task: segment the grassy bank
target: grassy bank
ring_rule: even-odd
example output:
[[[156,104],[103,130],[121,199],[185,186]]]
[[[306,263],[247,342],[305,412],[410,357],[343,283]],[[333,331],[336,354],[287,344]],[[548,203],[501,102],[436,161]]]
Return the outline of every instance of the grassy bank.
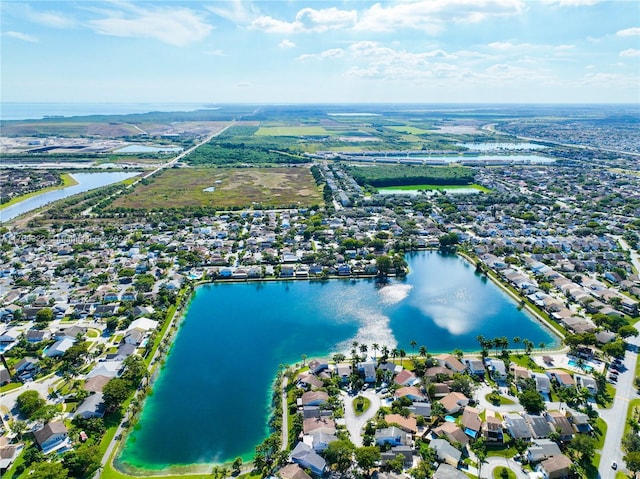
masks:
[[[12,198],[9,202],[0,205],[0,211],[8,207],[21,202],[28,199],[42,194],[47,192],[56,190],[79,184],[69,173],[65,173],[61,174],[62,184],[45,188]]]

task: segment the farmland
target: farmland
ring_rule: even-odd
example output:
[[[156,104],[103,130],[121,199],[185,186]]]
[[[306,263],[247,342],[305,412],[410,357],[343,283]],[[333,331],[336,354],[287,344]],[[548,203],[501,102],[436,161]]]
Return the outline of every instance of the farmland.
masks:
[[[139,209],[193,208],[205,207],[219,209],[229,209],[259,205],[266,207],[289,206],[310,206],[322,203],[322,191],[317,187],[308,167],[284,167],[278,168],[193,168],[167,170],[153,179],[140,185],[132,192],[119,198],[113,203],[112,208]]]

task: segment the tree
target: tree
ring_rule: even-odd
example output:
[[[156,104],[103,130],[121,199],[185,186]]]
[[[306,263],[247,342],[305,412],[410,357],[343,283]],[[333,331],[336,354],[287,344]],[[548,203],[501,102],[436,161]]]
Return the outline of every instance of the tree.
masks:
[[[629,325],[625,325],[625,326],[620,327],[617,332],[618,335],[624,339],[628,338],[629,337],[634,337],[638,335],[638,330],[634,327]]]
[[[83,445],[66,453],[63,457],[62,463],[64,467],[68,469],[70,475],[77,478],[89,477],[97,470],[100,465],[100,461],[101,457],[100,452],[97,446]]]
[[[480,437],[475,441],[471,445],[471,449],[474,453],[476,455],[477,461],[478,477],[481,477],[481,469],[482,465],[485,461],[487,456],[487,449],[486,444],[484,438]]]
[[[134,284],[135,290],[142,292],[147,292],[151,291],[155,283],[155,277],[150,274],[140,274]]]
[[[458,373],[454,373],[452,382],[450,386],[452,391],[456,392],[460,392],[471,399],[475,385],[471,379],[467,376],[463,374]]]
[[[623,358],[625,354],[626,347],[624,341],[620,340],[616,340],[606,344],[602,346],[603,352],[608,355],[617,358]]]
[[[103,399],[105,406],[108,410],[114,410],[119,408],[121,404],[125,401],[131,392],[130,383],[124,379],[120,378],[112,378],[105,385],[103,389]]]
[[[596,443],[595,439],[590,436],[582,434],[577,434],[569,444],[569,448],[573,453],[574,457],[581,462],[585,461],[589,461],[594,456],[596,447]]]
[[[236,457],[233,462],[232,464],[232,468],[234,475],[239,475],[242,465],[243,461],[241,457]]]
[[[36,467],[32,474],[28,476],[31,479],[67,479],[68,475],[68,470],[64,468],[62,463],[58,462],[40,462]]]
[[[385,277],[389,274],[388,273],[392,266],[392,261],[390,257],[386,255],[380,255],[376,260],[376,267],[380,276]]]
[[[116,331],[119,323],[119,319],[116,317],[110,317],[106,322],[106,327],[108,331]]]
[[[545,410],[545,404],[543,399],[541,395],[534,389],[525,389],[519,396],[518,398],[521,404],[525,409],[529,413],[533,414],[537,414]]]
[[[632,472],[632,476],[635,477],[636,472],[640,471],[640,451],[634,451],[626,454],[623,458],[625,462],[628,469]]]
[[[24,392],[19,395],[16,401],[19,411],[27,418],[31,418],[34,414],[37,411],[46,405],[46,401],[42,398],[38,392],[34,390],[30,390]]]
[[[49,322],[53,320],[53,310],[50,308],[46,307],[39,310],[36,314],[36,319],[35,317],[36,322],[40,323]]]
[[[132,388],[137,386],[145,375],[147,374],[147,368],[143,358],[137,355],[129,355],[124,361],[124,370],[121,377],[125,380],[130,382]]]
[[[324,456],[328,463],[334,467],[337,472],[346,472],[351,465],[354,448],[353,444],[349,441],[341,438],[340,440],[331,442],[325,451]]]
[[[459,235],[456,233],[449,233],[440,236],[439,238],[440,248],[444,250],[453,248],[457,244],[460,242]]]
[[[355,457],[357,465],[363,470],[366,477],[370,477],[370,469],[374,467],[381,458],[381,454],[379,450],[376,446],[364,446],[355,449]]]

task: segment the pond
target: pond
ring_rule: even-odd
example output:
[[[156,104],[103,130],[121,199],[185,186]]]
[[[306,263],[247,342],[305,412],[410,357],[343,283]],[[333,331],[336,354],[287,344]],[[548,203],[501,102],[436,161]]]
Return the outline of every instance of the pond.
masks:
[[[0,211],[0,222],[8,221],[20,215],[28,212],[50,203],[81,193],[89,191],[93,189],[113,184],[138,175],[138,172],[103,172],[99,173],[74,173],[70,175],[77,181],[76,185],[69,186],[61,189],[49,191],[35,196],[30,197],[20,202],[7,207]]]
[[[349,280],[229,283],[217,283],[197,288],[163,369],[153,388],[154,392],[145,403],[138,426],[129,436],[116,465],[123,469],[159,470],[175,465],[218,463],[233,460],[237,455],[251,460],[255,448],[268,434],[269,403],[272,383],[280,365],[301,362],[301,356],[318,357],[340,351],[349,353],[353,341],[367,344],[372,355],[372,345],[403,348],[410,354],[412,340],[435,353],[455,350],[478,350],[477,335],[519,337],[552,345],[556,341],[548,329],[519,309],[506,293],[484,277],[477,275],[474,267],[458,257],[425,252],[407,257],[411,272],[405,280],[392,280],[387,285],[371,280]]]

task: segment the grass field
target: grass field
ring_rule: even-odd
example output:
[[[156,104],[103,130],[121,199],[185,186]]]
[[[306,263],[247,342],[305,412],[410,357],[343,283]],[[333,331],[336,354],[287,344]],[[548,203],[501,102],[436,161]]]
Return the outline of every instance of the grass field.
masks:
[[[421,128],[410,126],[402,125],[404,126],[391,126],[387,128],[396,131],[400,133],[406,133],[412,135],[416,135],[434,133],[434,131],[426,130]]]
[[[249,207],[254,203],[269,207],[287,206],[292,205],[309,206],[322,203],[322,192],[316,185],[308,167],[284,167],[282,168],[191,168],[166,170],[155,178],[151,183],[137,186],[133,192],[119,198],[114,202],[113,207],[144,209],[195,207],[203,206],[220,208]],[[215,191],[203,191],[211,187]]]
[[[323,126],[261,126],[255,134],[257,136],[325,136],[335,134],[326,130]]]
[[[378,188],[380,191],[389,190],[393,191],[398,190],[410,191],[427,190],[442,190],[465,189],[475,189],[482,192],[488,192],[492,191],[483,186],[476,184],[469,185],[410,185],[387,187]]]

